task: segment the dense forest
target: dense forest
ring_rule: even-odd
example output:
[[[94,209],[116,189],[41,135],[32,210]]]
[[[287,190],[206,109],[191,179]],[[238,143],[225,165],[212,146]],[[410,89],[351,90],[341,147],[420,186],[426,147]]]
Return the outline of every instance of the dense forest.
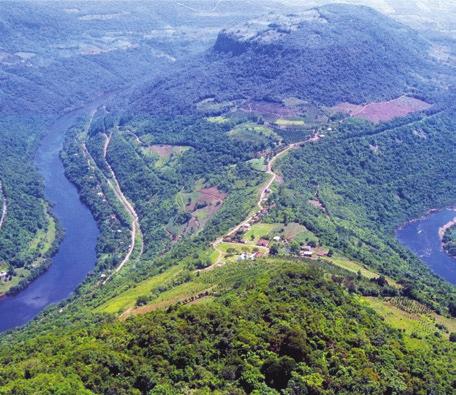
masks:
[[[0,393],[10,394],[47,393],[81,394],[102,393],[131,394],[218,393],[222,394],[245,393],[291,394],[314,393],[324,394],[343,393],[452,393],[455,384],[453,360],[456,352],[455,345],[432,333],[424,340],[408,340],[400,331],[391,329],[371,310],[363,306],[336,281],[342,274],[333,274],[330,279],[321,268],[291,261],[277,260],[220,269],[210,276],[223,285],[217,295],[200,299],[199,304],[178,306],[122,321],[106,317],[95,320],[88,318],[57,333],[51,329],[34,338],[20,337],[14,345],[0,347]]]
[[[8,273],[6,280],[0,282],[0,294],[7,292],[15,292],[21,289],[33,278],[40,274],[47,267],[48,259],[55,247],[55,224],[43,194],[43,186],[32,163],[34,153],[43,125],[43,119],[11,116],[2,118],[0,122],[0,178],[2,186],[2,211],[5,203],[5,213],[0,231],[0,270]]]
[[[450,256],[456,257],[456,228],[455,226],[451,226],[444,234],[443,241],[442,239],[443,243],[445,249]]]
[[[326,243],[384,273],[401,280],[407,287],[407,292],[413,297],[439,309],[446,309],[456,296],[453,287],[432,276],[424,265],[402,248],[394,238],[394,229],[409,219],[416,217],[433,207],[442,207],[452,204],[456,197],[453,148],[456,143],[453,131],[455,115],[454,110],[449,109],[441,113],[397,127],[394,121],[390,128],[382,126],[377,133],[373,126],[361,121],[354,121],[343,124],[338,132],[322,140],[317,147],[306,146],[287,157],[280,165],[285,181],[274,197],[277,206],[268,219],[273,222],[297,221],[316,233]],[[322,208],[316,208],[308,203],[315,198],[321,203]]]
[[[0,94],[0,109],[20,115],[25,108],[47,115],[45,121],[90,99],[103,104],[67,130],[60,155],[67,177],[77,188],[82,202],[90,209],[99,229],[96,266],[68,299],[46,309],[25,327],[0,335],[0,394],[307,394],[448,394],[456,391],[456,287],[434,275],[423,263],[396,241],[395,228],[431,209],[453,205],[456,199],[455,118],[452,92],[454,66],[425,55],[435,49],[429,39],[369,8],[334,5],[282,17],[268,13],[268,21],[257,20],[218,32],[219,26],[231,26],[248,18],[236,9],[255,16],[269,8],[220,2],[210,13],[201,13],[198,2],[175,6],[161,0],[155,5],[118,2],[98,3],[77,2],[69,11],[47,1],[41,10],[32,9],[23,37],[14,36],[15,19],[25,18],[25,8],[10,3],[0,18],[1,43],[10,63],[2,71],[9,84]],[[20,278],[22,268],[49,257],[57,245],[59,232],[43,194],[43,184],[32,165],[40,134],[29,134],[32,129],[45,133],[44,122],[16,116],[0,121],[0,166],[1,198],[8,203],[7,219],[0,231],[0,266]],[[378,124],[337,112],[332,106],[346,100],[351,105],[406,98],[426,100],[424,109]],[[20,63],[10,42],[29,49],[34,30],[40,51]],[[444,243],[451,254],[455,228],[445,234]],[[51,229],[51,244],[35,240]],[[383,102],[376,105],[391,110],[395,104]],[[35,82],[28,91],[26,78]]]

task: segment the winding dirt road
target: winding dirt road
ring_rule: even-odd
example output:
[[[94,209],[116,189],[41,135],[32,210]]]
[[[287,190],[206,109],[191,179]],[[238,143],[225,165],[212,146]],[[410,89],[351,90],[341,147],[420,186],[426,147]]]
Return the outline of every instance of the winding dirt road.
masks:
[[[107,179],[108,183],[113,190],[116,196],[122,204],[129,215],[131,220],[131,240],[129,249],[123,261],[118,265],[114,271],[115,274],[120,271],[129,260],[135,248],[137,235],[139,235],[140,248],[140,255],[143,255],[144,246],[139,222],[139,218],[133,206],[123,193],[115,173],[112,168],[107,159],[107,153],[109,145],[111,141],[111,133],[109,136],[104,133],[105,141],[103,151],[103,156],[108,169],[110,173],[111,179]]]
[[[278,174],[274,172],[273,167],[277,160],[286,155],[289,151],[297,148],[307,143],[319,141],[320,137],[318,133],[316,133],[306,140],[290,144],[278,152],[268,161],[266,173],[270,176],[268,181],[261,187],[258,200],[256,206],[256,210],[252,213],[243,221],[230,230],[225,234],[217,239],[212,243],[212,247],[218,252],[218,256],[214,264],[202,270],[209,270],[222,265],[223,252],[219,247],[225,238],[232,236],[236,233],[243,227],[250,223],[253,219],[256,216],[265,208],[265,204],[267,200],[267,195],[271,187],[278,177]]]
[[[103,149],[103,157],[111,177],[104,177],[116,196],[123,206],[130,218],[131,222],[131,238],[129,248],[123,260],[108,277],[106,277],[102,284],[105,284],[115,274],[119,272],[130,259],[135,248],[138,237],[140,245],[140,256],[143,254],[144,248],[143,240],[139,223],[139,218],[133,206],[123,193],[115,173],[112,168],[107,159],[107,152],[111,139],[111,135],[103,134],[105,138]],[[95,170],[97,166],[96,162],[88,150],[84,139],[82,145],[83,151],[90,169]],[[97,110],[96,108],[91,114],[88,121],[84,129],[84,135],[87,136]]]
[[[2,210],[0,220],[0,231],[6,219],[7,213],[7,201],[6,197],[4,193],[2,182],[0,180],[0,194],[2,197]]]

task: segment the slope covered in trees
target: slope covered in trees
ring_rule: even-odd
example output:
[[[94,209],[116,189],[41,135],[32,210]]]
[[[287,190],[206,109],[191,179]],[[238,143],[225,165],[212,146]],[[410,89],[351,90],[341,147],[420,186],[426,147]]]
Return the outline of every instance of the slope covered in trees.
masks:
[[[456,296],[454,288],[432,276],[422,263],[405,251],[394,238],[394,230],[401,224],[422,214],[431,208],[442,207],[453,204],[456,199],[456,179],[453,150],[455,143],[454,127],[455,113],[453,109],[448,109],[441,113],[401,126],[394,123],[376,128],[364,122],[352,121],[345,124],[335,133],[322,140],[318,147],[306,146],[286,158],[281,165],[285,183],[274,197],[277,207],[271,215],[270,221],[298,221],[313,231],[327,243],[386,274],[401,280],[408,288],[410,295],[429,304],[446,309]],[[323,211],[312,206],[309,201],[316,198],[322,205]]]
[[[173,307],[164,312],[158,311],[121,322],[107,317],[94,320],[87,318],[82,322],[63,329],[58,333],[51,329],[32,339],[22,338],[0,348],[0,393],[27,393],[52,391],[56,393],[75,394],[91,393],[144,394],[209,393],[229,394],[257,392],[270,394],[289,393],[412,393],[428,392],[449,393],[454,389],[454,367],[451,362],[456,352],[454,344],[431,335],[427,339],[412,343],[399,331],[391,329],[371,310],[363,306],[317,267],[291,261],[278,260],[247,264],[217,270],[212,276],[224,285],[218,294],[193,305]],[[424,340],[426,347],[416,346]]]
[[[225,393],[303,394],[364,393],[452,393],[456,387],[454,363],[456,288],[438,278],[394,240],[394,227],[430,208],[453,203],[456,197],[453,148],[455,116],[447,90],[451,70],[424,56],[430,44],[408,28],[365,8],[329,5],[298,16],[289,15],[266,24],[252,24],[222,32],[211,51],[135,94],[126,109],[123,96],[116,105],[103,105],[88,131],[77,127],[68,132],[62,157],[68,177],[77,185],[83,201],[92,209],[101,231],[97,267],[69,300],[51,308],[25,328],[0,338],[0,393],[124,394]],[[326,106],[345,100],[357,103],[394,98],[404,93],[432,101],[432,110],[378,125],[327,112]],[[220,264],[212,243],[246,218],[255,207],[270,159],[293,142],[307,140],[310,135],[313,141],[289,153],[273,164],[281,175],[267,192],[257,227],[281,231],[259,236],[240,232],[228,243]],[[133,255],[121,271],[114,271],[128,247],[128,221],[109,183],[112,171],[138,215],[145,249]],[[257,244],[265,235],[263,250],[280,257],[256,258],[256,262],[242,260],[240,252],[260,252]],[[98,15],[78,15],[87,21]],[[301,239],[287,235],[291,228]]]
[[[436,97],[435,75],[440,73],[446,80],[449,72],[428,55],[430,43],[411,29],[367,7],[332,4],[313,9],[306,12],[284,16],[271,14],[248,23],[222,31],[212,49],[205,55],[168,80],[158,80],[140,93],[133,102],[131,111],[177,113],[194,111],[201,100],[211,98],[218,102],[251,98],[256,99],[280,100],[289,97],[295,97],[324,105],[334,105],[341,102],[350,102],[360,104],[383,99],[392,99],[404,94],[419,95],[433,102]]]

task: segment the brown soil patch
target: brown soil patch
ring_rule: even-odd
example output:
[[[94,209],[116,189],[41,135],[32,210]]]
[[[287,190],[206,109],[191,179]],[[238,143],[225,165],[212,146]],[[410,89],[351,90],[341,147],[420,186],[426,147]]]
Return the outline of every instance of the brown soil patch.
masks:
[[[324,211],[324,207],[320,200],[316,199],[307,200],[309,201],[307,202],[312,206],[323,211]]]
[[[185,147],[181,146],[170,145],[164,144],[158,144],[156,145],[152,145],[148,147],[149,151],[156,154],[160,156],[160,158],[165,158],[165,159],[169,158],[172,154],[177,153],[181,153],[184,148],[185,150]]]
[[[187,206],[187,211],[192,212],[197,209],[199,204],[207,205],[207,206],[211,205],[215,205],[220,206],[223,202],[226,197],[226,194],[220,191],[219,191],[217,187],[212,187],[208,188],[204,188],[197,191],[199,194],[198,198],[191,202],[191,204]]]
[[[341,103],[332,108],[333,111],[347,114],[351,116],[367,120],[376,123],[389,121],[395,118],[402,117],[415,112],[423,111],[429,109],[432,105],[421,100],[415,98],[403,96],[389,101],[371,103],[364,105],[357,105],[349,103]]]
[[[251,113],[257,114],[261,115],[267,119],[285,118],[290,117],[294,117],[297,115],[297,111],[291,108],[286,107],[280,103],[276,103],[261,101],[248,101],[241,107],[241,111]]]

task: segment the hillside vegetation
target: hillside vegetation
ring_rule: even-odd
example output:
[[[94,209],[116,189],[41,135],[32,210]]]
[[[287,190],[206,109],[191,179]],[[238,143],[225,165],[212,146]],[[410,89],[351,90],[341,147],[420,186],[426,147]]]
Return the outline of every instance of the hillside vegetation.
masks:
[[[427,56],[431,43],[413,30],[368,8],[331,4],[296,15],[268,15],[220,32],[210,49],[171,68],[130,95],[126,92],[101,105],[89,120],[83,119],[67,132],[61,157],[68,177],[78,188],[82,201],[91,209],[100,230],[95,269],[68,300],[50,308],[24,328],[0,337],[0,394],[209,394],[403,394],[452,393],[456,388],[456,287],[432,274],[423,262],[399,245],[393,235],[396,227],[432,208],[453,204],[456,199],[455,119],[452,66],[444,65]],[[415,111],[395,112],[375,124],[332,108],[341,102],[365,108],[369,103],[390,100],[389,106],[419,100],[424,104]],[[152,50],[146,39],[145,48],[131,48],[131,58],[116,70],[125,77],[138,52]],[[182,46],[203,34],[180,29]],[[88,24],[98,17],[89,4],[85,13],[76,13]],[[209,14],[231,26],[236,17],[221,18],[216,6]],[[192,1],[187,8],[195,18],[202,13]],[[119,16],[115,13],[102,22],[111,27]],[[130,78],[140,84],[141,64]],[[127,18],[134,26],[137,11]]]
[[[227,267],[211,273],[212,283],[219,283],[223,286],[214,296],[186,306],[178,306],[129,319],[122,322],[106,317],[97,321],[86,319],[81,323],[62,329],[58,334],[51,330],[31,339],[19,338],[14,345],[0,348],[0,393],[30,393],[34,391],[73,394],[92,393],[143,394],[206,393],[290,393],[403,393],[451,393],[453,388],[455,346],[431,333],[425,340],[431,347],[422,348],[409,346],[405,335],[389,327],[371,310],[365,307],[316,267],[285,260],[277,260]]]

